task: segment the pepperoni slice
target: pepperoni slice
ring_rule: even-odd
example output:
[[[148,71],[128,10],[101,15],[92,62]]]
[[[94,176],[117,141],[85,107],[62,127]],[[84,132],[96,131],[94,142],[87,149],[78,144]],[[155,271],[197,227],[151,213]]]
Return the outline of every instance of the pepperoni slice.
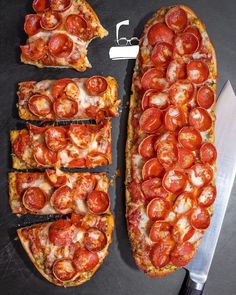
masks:
[[[65,185],[55,190],[50,199],[50,202],[51,204],[58,213],[65,214],[70,213],[72,210],[72,206],[73,202],[72,197],[72,189],[68,186]]]
[[[70,125],[70,128],[68,133],[71,140],[76,146],[82,149],[87,149],[93,138],[94,131],[95,133],[96,131],[96,125],[95,127],[92,125],[87,125],[78,124],[74,125]]]
[[[157,66],[168,66],[168,65],[172,58],[173,48],[169,43],[161,42],[163,43],[157,43],[153,49],[151,55],[151,59],[154,65]]]
[[[87,204],[89,209],[92,213],[99,214],[105,213],[108,209],[110,204],[110,202],[108,194],[102,191],[96,190],[94,190],[88,195],[87,200]]]
[[[99,257],[97,253],[96,252],[92,252],[84,248],[80,248],[75,251],[73,259],[73,263],[76,268],[77,271],[80,272],[87,272],[93,269],[99,262]]]
[[[181,194],[180,194],[175,201],[173,208],[174,212],[178,214],[178,215],[183,214],[188,212],[193,208],[194,204],[194,199],[191,193],[185,192]]]
[[[206,185],[212,180],[213,176],[213,172],[210,166],[211,165],[198,163],[191,167],[191,168],[189,171],[189,179],[192,184],[197,187],[202,187]]]
[[[181,145],[182,143],[182,146],[192,151],[200,149],[200,147],[202,142],[202,138],[200,133],[195,128],[191,127],[183,127],[180,131],[178,135],[178,140]]]
[[[13,150],[15,154],[19,159],[24,160],[24,154],[30,146],[31,144],[31,140],[28,132],[20,132],[17,138],[14,140],[13,145]]]
[[[165,109],[168,105],[168,93],[164,92],[160,92],[150,89],[144,93],[142,100],[142,109],[144,110],[150,107],[156,107],[160,109]]]
[[[67,35],[63,33],[57,33],[53,35],[52,36],[48,43],[48,48],[50,53],[54,56],[60,58],[64,58],[68,57],[71,53],[73,49],[73,42],[71,38]]]
[[[189,150],[183,147],[179,146],[178,149],[178,166],[179,164],[180,168],[185,169],[190,168],[193,164],[195,160],[195,155]]]
[[[174,48],[177,53],[182,56],[183,55],[190,55],[194,53],[198,49],[199,45],[197,37],[194,34],[190,33],[184,33],[176,37],[175,42]]]
[[[206,86],[201,86],[203,87],[200,87],[197,93],[197,95],[196,99],[199,106],[206,109],[209,109],[212,105],[214,103],[215,97],[214,93],[210,87]]]
[[[176,105],[182,105],[190,101],[193,97],[195,91],[194,87],[192,83],[188,81],[178,81],[170,87],[169,92],[169,96],[172,103]]]
[[[186,243],[176,245],[176,246],[172,252],[171,255],[171,261],[175,266],[180,267],[181,267],[189,263],[194,256],[195,254],[195,250],[194,246],[190,243],[188,242],[184,242]]]
[[[54,30],[57,28],[58,28],[62,21],[61,16],[59,13],[51,11],[52,10],[47,10],[42,14],[40,24],[42,28],[49,31]]]
[[[26,190],[29,187],[33,187],[35,182],[36,181],[37,181],[39,177],[38,173],[17,173],[16,182],[16,189],[18,194],[22,196],[22,195]]]
[[[143,139],[139,145],[138,150],[139,154],[144,158],[154,158],[156,153],[155,154],[154,145],[156,141],[157,137],[156,135],[149,135]]]
[[[166,126],[167,130],[174,131],[178,130],[186,124],[186,118],[184,113],[180,107],[174,106],[169,106],[165,114],[164,120],[165,124],[165,128]]]
[[[182,243],[187,241],[194,235],[195,231],[191,224],[188,216],[184,215],[182,216],[180,216],[173,226],[172,235],[174,240],[179,243]]]
[[[38,134],[42,134],[40,135],[44,134],[48,127],[47,126],[43,127],[38,127],[40,126],[33,125],[29,123],[28,125],[27,123],[28,130],[31,131],[29,132],[34,134],[32,135]]]
[[[164,222],[156,221],[152,226],[149,233],[149,238],[154,242],[159,242],[164,239],[168,237],[170,237],[171,233],[171,231],[170,233],[172,227],[171,227],[170,223],[166,222]]]
[[[184,32],[193,34],[197,39],[198,41],[198,46],[199,44],[198,48],[200,47],[202,39],[201,33],[200,32],[196,26],[188,26],[185,30]]]
[[[37,34],[41,29],[40,25],[40,21],[41,17],[39,15],[35,14],[29,14],[31,15],[26,15],[25,19],[24,28],[25,32],[30,36]]]
[[[154,68],[151,68],[144,73],[141,79],[141,83],[142,87],[144,90],[153,89],[162,91],[168,87],[168,82],[166,81],[164,72],[162,70]]]
[[[156,177],[157,178],[152,178],[147,180],[142,183],[141,187],[146,199],[150,200],[158,196],[159,190],[161,186],[161,179]]]
[[[28,101],[28,107],[31,112],[35,115],[39,117],[45,117],[51,112],[52,108],[52,103],[49,97],[45,95],[40,94],[36,94],[32,96],[31,96],[29,100]]]
[[[68,220],[57,220],[52,223],[49,228],[49,238],[50,242],[57,246],[63,247],[64,246],[69,245],[72,243],[74,232],[72,225],[72,223]]]
[[[72,5],[72,1],[70,0],[50,0],[50,3],[52,10],[57,11],[58,11],[62,12],[66,10]]]
[[[170,203],[160,198],[155,198],[151,200],[147,206],[147,214],[149,218],[153,221],[160,220],[164,220],[169,212],[170,207]]]
[[[54,99],[58,99],[59,98],[65,94],[67,94],[66,91],[67,87],[71,85],[73,85],[73,87],[77,87],[77,91],[79,90],[77,86],[73,80],[68,78],[63,78],[65,79],[56,80],[53,84],[51,91],[51,93]]]
[[[54,127],[49,127],[45,132],[45,142],[48,148],[51,150],[56,152],[66,147],[67,145],[67,131],[65,128],[61,127],[53,126]]]
[[[100,250],[104,249],[107,244],[107,238],[105,233],[100,230],[96,228],[91,228],[87,230],[84,237],[84,244],[86,248],[90,251],[95,252],[102,251]]]
[[[32,5],[35,12],[42,12],[50,6],[49,0],[34,0]]]
[[[54,261],[52,270],[53,274],[56,278],[57,279],[63,282],[71,281],[75,275],[76,273],[76,272],[75,268],[71,259],[65,258],[61,258],[63,259],[58,259]]]
[[[199,196],[198,197],[198,205],[202,207],[207,207],[211,206],[214,202],[216,198],[216,187],[212,185],[210,185],[205,187],[204,187],[201,192]]]
[[[76,199],[77,197],[81,199],[86,199],[87,195],[94,190],[95,186],[96,188],[97,181],[93,175],[83,175],[83,176],[79,178],[78,182],[74,189],[74,190],[76,194]]]
[[[161,127],[162,121],[162,113],[158,108],[152,107],[147,109],[142,113],[142,114],[139,122],[141,130],[146,133],[156,133],[159,128]]]
[[[153,158],[149,160],[143,165],[142,172],[142,176],[143,180],[147,180],[147,179],[155,177],[159,177],[163,174],[164,170],[162,166],[159,161],[155,158]]]
[[[178,158],[178,151],[176,145],[172,143],[162,143],[157,146],[157,157],[159,161],[163,166],[165,169],[169,169],[177,162]]]
[[[165,21],[168,27],[172,30],[176,32],[182,32],[187,27],[188,21],[187,13],[183,9],[178,6],[176,6],[169,10],[165,17]]]
[[[51,184],[55,187],[59,187],[64,186],[67,182],[67,176],[65,175],[57,175],[57,172],[55,170],[51,169],[47,169],[46,171],[46,175]]]
[[[207,163],[212,164],[216,161],[217,156],[217,152],[215,146],[213,144],[209,143],[205,143],[201,146],[200,151],[200,158],[203,163]]]
[[[194,61],[190,61],[187,66],[187,73],[188,77],[192,82],[196,84],[200,84],[207,80],[209,75],[209,69],[206,63],[202,61],[198,60],[192,60]]]
[[[170,143],[177,144],[177,140],[176,135],[174,132],[168,131],[164,133],[163,133],[157,140],[154,146],[154,149],[157,150],[158,146],[159,145],[165,143]]]
[[[169,64],[168,69],[167,67],[166,77],[168,82],[173,83],[181,79],[185,79],[187,76],[186,66],[185,62],[181,59],[173,59]]]
[[[128,187],[128,191],[129,191],[133,202],[135,202],[144,201],[145,199],[145,198],[142,191],[140,183],[138,183],[134,180],[133,179],[131,183],[130,183]]]
[[[108,87],[108,83],[106,79],[104,77],[98,76],[94,76],[90,78],[86,81],[86,82],[85,86],[88,93],[93,96],[97,96],[102,94],[106,91]]]
[[[169,170],[164,176],[163,181],[163,185],[166,190],[172,193],[177,194],[181,192],[185,189],[187,182],[187,177],[183,172],[173,169],[174,170]]]
[[[156,23],[158,24],[154,24],[149,30],[147,35],[148,41],[150,45],[155,45],[156,43],[165,42],[171,44],[173,43],[174,35],[173,31],[166,26],[166,24],[162,23]]]
[[[204,109],[199,107],[197,108],[192,109],[189,115],[189,123],[198,130],[202,132],[210,129],[212,125],[212,120],[210,114]]]
[[[31,40],[30,39],[29,44],[21,46],[20,46],[22,53],[22,54],[24,57],[33,61],[37,61],[39,60],[45,55],[46,51],[46,46],[45,41],[41,38],[36,38],[38,39]]]
[[[95,152],[91,152],[87,155],[86,162],[86,167],[89,168],[95,167],[98,166],[104,166],[109,164],[109,160],[104,153],[93,151]],[[109,150],[109,148],[106,149]]]
[[[22,201],[25,208],[31,211],[37,212],[41,210],[45,205],[47,201],[47,197],[46,195],[40,188],[36,187],[29,187],[25,192],[22,198]]]
[[[74,117],[78,112],[78,104],[76,101],[66,97],[60,97],[54,102],[53,107],[55,113],[58,118],[63,119],[70,119]]]
[[[39,144],[35,146],[33,151],[34,157],[37,163],[43,166],[48,166],[56,163],[57,161],[57,153],[51,150],[49,150],[45,144]]]
[[[73,35],[77,36],[83,40],[88,40],[90,36],[88,29],[88,25],[86,20],[82,17],[76,14],[70,14],[72,15],[68,15],[65,22],[65,27],[67,32]]]
[[[210,215],[207,209],[206,208],[198,207],[192,212],[191,217],[191,223],[194,228],[199,229],[205,229],[209,227],[210,223]]]

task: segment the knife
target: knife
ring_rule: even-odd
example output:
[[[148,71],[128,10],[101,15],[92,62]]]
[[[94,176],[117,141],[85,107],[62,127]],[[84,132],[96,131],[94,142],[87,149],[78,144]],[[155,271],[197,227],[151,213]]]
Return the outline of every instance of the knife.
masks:
[[[216,180],[217,196],[214,206],[214,211],[210,226],[205,234],[195,257],[185,268],[187,269],[187,276],[183,284],[179,294],[184,295],[198,295],[203,294],[203,290],[205,285],[216,247],[228,203],[233,185],[236,172],[236,142],[235,138],[236,132],[236,98],[232,87],[230,81],[227,81],[217,101],[216,108],[216,121],[215,136],[216,140],[215,144],[218,152],[217,165],[217,176]]]

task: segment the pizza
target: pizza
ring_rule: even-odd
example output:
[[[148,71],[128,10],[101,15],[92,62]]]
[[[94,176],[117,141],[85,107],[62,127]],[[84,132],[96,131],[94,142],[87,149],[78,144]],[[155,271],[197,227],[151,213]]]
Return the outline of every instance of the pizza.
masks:
[[[105,117],[113,117],[118,116],[118,107],[120,102],[117,98],[118,94],[117,87],[117,83],[114,78],[110,77],[94,76],[89,78],[73,78],[75,79],[66,78],[58,80],[46,80],[38,82],[34,81],[28,81],[19,83],[18,96],[19,100],[18,105],[19,114],[21,119],[28,120],[58,121],[65,120],[94,119],[99,121]]]
[[[73,212],[79,214],[85,214],[89,213],[94,214],[105,214],[108,212],[110,203],[108,194],[109,182],[106,173],[73,172],[75,173],[64,172],[58,169],[48,169],[44,172],[13,172],[9,173],[9,201],[13,214],[36,214],[40,215],[53,214],[68,214]]]
[[[111,214],[94,214],[88,213],[84,215],[72,213],[71,218],[64,219],[60,219],[56,221],[46,223],[42,223],[18,229],[17,232],[20,240],[29,257],[42,276],[52,283],[59,286],[70,287],[77,286],[84,283],[91,278],[102,263],[104,259],[108,254],[108,249],[109,245],[112,241],[112,234],[114,225],[114,221]]]
[[[33,0],[33,7],[35,14],[26,15],[24,25],[24,29],[28,37],[27,41],[25,45],[20,46],[21,52],[21,61],[26,64],[30,64],[39,67],[70,67],[80,71],[84,71],[91,66],[87,57],[87,48],[89,44],[93,39],[98,37],[102,38],[109,33],[102,27],[96,14],[90,6],[85,0]]]
[[[209,225],[212,213],[212,206],[216,197],[216,188],[215,184],[217,151],[214,145],[214,135],[217,68],[215,52],[204,26],[192,10],[182,5],[160,8],[144,27],[144,32],[140,41],[140,50],[134,70],[128,125],[128,133],[126,149],[126,213],[128,230],[134,258],[138,267],[150,276],[164,276],[187,264],[194,257],[201,239]]]
[[[60,126],[48,125],[43,127],[39,127],[31,124],[27,124],[27,128],[20,130],[12,130],[10,133],[10,138],[12,146],[12,152],[13,168],[18,169],[38,168],[40,169],[53,167],[76,168],[93,168],[99,166],[111,164],[112,160],[111,145],[111,123],[109,120],[105,120],[97,124],[73,124]]]

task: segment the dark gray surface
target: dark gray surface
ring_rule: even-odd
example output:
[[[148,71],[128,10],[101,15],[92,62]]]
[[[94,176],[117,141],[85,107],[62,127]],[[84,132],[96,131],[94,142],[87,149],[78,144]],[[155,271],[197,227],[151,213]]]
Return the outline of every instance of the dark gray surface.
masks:
[[[0,190],[1,194],[0,211],[0,293],[7,295],[71,294],[89,295],[98,294],[117,295],[121,294],[150,295],[158,294],[162,295],[177,294],[184,278],[185,270],[180,270],[164,279],[152,279],[145,276],[142,272],[138,271],[131,256],[124,218],[124,150],[127,122],[127,110],[124,106],[129,99],[130,84],[134,61],[111,61],[108,56],[108,52],[115,38],[115,24],[126,19],[130,19],[130,27],[121,29],[125,37],[140,36],[144,24],[153,13],[157,9],[164,5],[183,3],[190,6],[206,25],[209,34],[215,47],[218,59],[219,78],[218,83],[218,93],[226,80],[230,79],[235,90],[236,88],[236,40],[235,36],[236,24],[236,1],[197,0],[180,2],[176,1],[140,0],[89,0],[90,3],[100,18],[103,25],[109,30],[110,34],[106,39],[93,41],[89,48],[89,55],[93,68],[81,74],[73,70],[39,69],[29,65],[20,64],[18,46],[24,42],[26,37],[23,31],[24,15],[31,12],[31,0],[0,0],[0,62],[1,66],[0,117]],[[16,98],[16,83],[25,80],[70,77],[84,77],[94,74],[113,75],[119,82],[119,95],[122,100],[122,108],[121,118],[113,120],[113,165],[106,169],[111,176],[118,167],[121,171],[121,177],[116,179],[115,187],[111,189],[112,208],[115,214],[116,226],[113,243],[110,248],[110,253],[103,265],[91,280],[80,287],[69,289],[65,289],[53,286],[43,279],[34,268],[22,249],[19,241],[15,240],[17,226],[45,220],[45,217],[24,217],[18,218],[11,214],[8,203],[7,173],[11,168],[9,139],[8,135],[10,130],[24,126],[19,119],[15,108]],[[236,186],[232,194],[219,241],[205,290],[205,295],[232,295],[236,293],[236,272],[235,268],[236,258],[235,252],[236,240],[236,204]]]

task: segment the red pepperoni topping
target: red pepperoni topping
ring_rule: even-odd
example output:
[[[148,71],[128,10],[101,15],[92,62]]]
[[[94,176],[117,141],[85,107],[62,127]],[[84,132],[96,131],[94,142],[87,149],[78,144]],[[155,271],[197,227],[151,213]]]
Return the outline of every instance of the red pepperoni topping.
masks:
[[[55,187],[59,187],[64,186],[67,182],[67,176],[65,175],[57,175],[56,171],[51,169],[47,169],[46,171],[46,175],[51,184]]]
[[[144,158],[154,158],[156,154],[154,149],[154,145],[156,141],[157,137],[156,135],[149,135],[143,139],[139,145],[139,146],[138,150],[140,155]]]
[[[144,201],[145,198],[141,189],[141,186],[139,182],[138,184],[135,180],[131,180],[133,181],[129,184],[128,189],[131,195],[132,200],[133,202]]]
[[[158,138],[155,144],[154,149],[157,150],[158,145],[164,143],[170,143],[177,144],[177,141],[175,132],[167,131]]]
[[[142,114],[139,122],[141,130],[146,133],[156,133],[159,128],[161,127],[162,121],[162,113],[158,108],[152,107],[147,109],[142,113]]]
[[[174,212],[180,215],[181,214],[189,212],[193,207],[194,205],[194,199],[191,193],[185,192],[181,194],[180,194],[175,201],[173,208]]]
[[[57,33],[53,35],[52,36],[49,41],[48,46],[49,52],[54,56],[60,58],[64,58],[68,57],[71,53],[73,49],[73,42],[71,38],[67,35],[63,33]]]
[[[169,264],[170,260],[170,253],[173,248],[175,243],[169,238],[167,238],[160,241],[152,247],[151,251],[150,252],[150,259],[155,268],[161,268]]]
[[[73,265],[73,264],[72,260],[67,258],[68,259],[62,258],[64,259],[58,259],[54,261],[52,271],[54,276],[59,280],[63,282],[70,281],[72,280],[76,273],[76,271]]]
[[[108,86],[107,80],[103,77],[99,76],[94,76],[90,78],[86,81],[86,83],[85,88],[86,86],[87,91],[90,95],[97,96],[102,94],[107,90]]]
[[[188,21],[187,13],[181,8],[177,6],[176,6],[169,10],[165,17],[165,21],[168,27],[172,30],[176,32],[182,32],[187,27]]]
[[[158,196],[160,189],[162,183],[160,178],[152,178],[143,182],[141,187],[146,199],[150,200]]]
[[[49,238],[50,242],[57,246],[64,247],[62,246],[70,245],[72,242],[73,237],[74,233],[73,229],[72,224],[69,220],[57,220],[50,225],[49,230]]]
[[[162,70],[154,68],[151,68],[144,73],[141,79],[141,83],[142,87],[144,90],[153,89],[162,91],[168,87],[168,82],[166,81],[164,72]]]
[[[84,248],[78,248],[74,254],[73,260],[73,264],[74,264],[78,272],[87,272],[93,269],[99,262],[99,257],[97,253],[96,252],[92,252]]]
[[[183,127],[180,131],[178,136],[178,140],[181,145],[182,143],[182,146],[192,151],[197,150],[200,148],[202,142],[202,138],[200,133],[195,128],[191,127]]]
[[[186,66],[185,62],[181,59],[175,59],[170,62],[168,67],[167,70],[166,75],[167,81],[171,82],[172,83],[181,79],[185,79],[187,77]]]
[[[22,46],[20,46],[22,53],[22,54],[24,57],[33,61],[37,61],[41,59],[44,56],[46,52],[46,45],[43,39],[41,38],[37,38],[37,39],[29,41],[29,44]]]
[[[187,66],[187,73],[188,77],[192,82],[196,84],[200,84],[207,80],[209,75],[209,69],[206,63],[202,61],[198,60],[192,60],[194,61],[190,61]]]
[[[24,132],[20,132],[20,133],[16,139],[14,140],[13,145],[13,150],[15,154],[19,159],[24,160],[24,152],[28,149],[31,144],[31,142],[29,134]]]
[[[153,221],[160,220],[164,220],[169,212],[170,207],[170,203],[160,198],[153,198],[149,203],[147,207],[147,214],[149,218]]]
[[[206,185],[212,180],[213,176],[213,172],[210,166],[211,165],[198,163],[191,167],[191,168],[189,171],[189,179],[192,184],[197,187],[202,187]]]
[[[32,5],[35,12],[42,12],[50,6],[49,0],[34,0]]]
[[[85,175],[80,178],[76,187],[75,186],[76,196],[77,196],[82,199],[86,199],[87,195],[94,190],[95,187],[97,183],[97,180],[92,176],[94,175]]]
[[[186,124],[186,118],[184,113],[180,107],[174,106],[169,106],[165,114],[164,120],[165,124],[165,128],[166,126],[167,130],[174,131],[178,130]]]
[[[201,146],[200,151],[200,158],[203,163],[207,163],[212,164],[216,161],[217,156],[217,152],[215,146],[213,144],[209,143],[205,143]]]
[[[37,212],[41,210],[45,205],[47,201],[47,197],[46,195],[40,188],[36,187],[29,187],[25,192],[22,199],[23,204],[26,209]]]
[[[188,81],[178,81],[170,87],[169,92],[169,96],[172,103],[176,105],[182,105],[188,102],[193,98],[194,92],[194,87],[192,83]]]
[[[38,174],[36,173],[17,173],[16,182],[16,189],[18,194],[21,195],[25,192],[28,187],[33,187],[36,180],[37,182],[38,178]]]
[[[109,160],[104,153],[96,152],[94,151],[89,153],[86,159],[86,164],[87,168],[89,168],[97,166],[102,166],[107,165],[109,164]],[[109,147],[106,149],[109,150]]]
[[[24,28],[25,32],[30,36],[37,34],[41,29],[40,25],[40,21],[41,17],[39,15],[35,14],[29,14],[31,15],[26,15],[25,19]]]
[[[88,195],[87,200],[87,204],[89,209],[92,213],[99,214],[105,213],[108,209],[110,204],[110,202],[108,194],[102,191],[94,190]]]
[[[37,163],[43,166],[48,166],[57,162],[57,153],[51,150],[49,150],[45,144],[37,144],[34,148],[33,152],[34,156],[35,159]]]
[[[193,34],[197,39],[198,41],[198,46],[199,44],[198,48],[199,48],[201,44],[202,38],[201,34],[197,27],[193,26],[188,26],[185,30],[184,32]]]
[[[143,180],[147,180],[147,179],[155,177],[159,177],[163,174],[164,170],[162,166],[159,161],[155,158],[153,158],[149,160],[143,165],[142,172],[142,176]]]
[[[156,107],[160,109],[165,109],[168,105],[168,93],[164,92],[160,92],[155,90],[149,89],[144,94],[142,100],[142,109],[144,110],[150,107]]]
[[[72,2],[71,0],[50,0],[51,7],[53,10],[62,12],[66,10],[71,6]]]
[[[198,207],[192,212],[191,217],[191,223],[194,228],[199,229],[207,229],[210,224],[210,215],[207,209],[206,208]]]
[[[176,170],[172,169],[174,170],[169,170],[164,176],[163,181],[163,185],[166,190],[172,193],[177,194],[183,191],[186,186],[187,182],[187,177],[183,172]]]
[[[67,94],[66,91],[67,87],[70,87],[68,86],[73,85],[73,87],[77,87],[77,91],[79,91],[78,87],[77,86],[73,80],[68,78],[63,78],[65,79],[56,80],[53,85],[51,91],[51,93],[54,99],[57,99],[65,94]]]
[[[94,252],[100,251],[105,248],[105,247],[107,244],[107,238],[105,233],[100,230],[96,228],[91,228],[87,230],[84,237],[84,244],[86,248],[90,251]]]
[[[72,196],[72,189],[69,187],[65,185],[57,189],[52,195],[50,199],[50,202],[51,204],[58,213],[66,214],[71,212],[72,208],[73,201]]]
[[[65,27],[67,32],[73,35],[77,36],[82,39],[85,40],[89,39],[88,29],[88,25],[86,20],[82,17],[78,15],[74,14],[70,14],[72,15],[67,16],[65,23]]]
[[[214,103],[215,97],[214,93],[210,87],[206,86],[201,86],[203,87],[200,87],[197,93],[197,95],[196,99],[199,106],[206,109],[209,109],[212,105]]]
[[[197,50],[199,46],[197,37],[191,33],[184,33],[180,35],[175,39],[175,44],[174,48],[177,53],[182,56],[183,55],[189,55],[193,54]]]
[[[198,197],[198,205],[202,207],[207,207],[211,206],[214,202],[216,197],[216,187],[212,185],[210,185],[205,187],[204,187],[201,192],[199,196]]]
[[[192,109],[189,115],[189,123],[198,130],[202,132],[203,131],[205,131],[211,128],[212,124],[212,120],[210,115],[205,109],[201,108],[196,108]]]
[[[176,246],[172,252],[171,255],[171,261],[175,266],[180,267],[181,267],[189,263],[195,254],[195,250],[194,246],[190,243],[188,242],[184,242],[186,243],[176,245]]]
[[[45,132],[45,142],[48,148],[51,150],[56,152],[66,147],[67,145],[67,131],[65,128],[61,127],[53,126],[55,127],[49,127]]]
[[[49,31],[54,30],[60,26],[62,20],[61,19],[61,15],[59,13],[51,11],[52,10],[47,10],[42,14],[40,24],[42,28]]]
[[[52,108],[52,103],[49,97],[45,95],[40,94],[36,94],[32,96],[31,96],[29,100],[28,101],[28,107],[31,112],[35,115],[39,117],[45,117],[51,112]]]
[[[173,226],[172,235],[174,240],[179,243],[182,243],[187,241],[194,235],[195,231],[193,227],[192,227],[188,216],[186,215],[180,215],[180,216]]]
[[[183,147],[179,146],[178,149],[178,166],[179,164],[180,168],[185,169],[190,168],[193,164],[195,160],[195,155],[189,150]]]
[[[173,31],[167,27],[164,23],[159,23],[155,24],[149,29],[147,37],[148,37],[148,41],[150,45],[154,45],[157,43],[164,42],[172,44],[173,43],[174,35]]]
[[[172,227],[171,227],[170,223],[166,222],[164,222],[156,221],[152,226],[149,233],[149,238],[154,242],[159,242],[164,239],[168,237],[170,237],[170,232]]]
[[[78,104],[76,101],[66,97],[60,97],[54,102],[53,107],[54,111],[56,115],[59,119],[70,119],[74,117],[78,112]]]
[[[171,60],[172,58],[173,46],[168,43],[163,42],[161,43],[157,43],[153,49],[151,55],[151,59],[154,65],[157,66],[167,66]]]
[[[162,164],[165,169],[169,169],[177,162],[178,158],[178,151],[176,145],[173,143],[166,143],[168,142],[160,144],[157,147],[157,157],[160,163]]]
[[[96,126],[90,125],[86,125],[79,124],[75,125],[70,125],[69,134],[69,136],[72,142],[78,147],[82,149],[87,149],[89,144],[92,140],[94,132],[96,132],[97,129]]]

